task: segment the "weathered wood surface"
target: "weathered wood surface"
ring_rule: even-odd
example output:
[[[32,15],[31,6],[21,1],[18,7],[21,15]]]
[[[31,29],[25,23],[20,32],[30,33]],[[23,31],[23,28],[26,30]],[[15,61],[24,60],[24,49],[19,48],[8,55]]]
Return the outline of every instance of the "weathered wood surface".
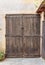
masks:
[[[6,49],[7,57],[20,57],[18,58],[22,57],[26,58],[24,57],[39,57],[40,55],[40,16],[38,14],[34,15],[35,14],[30,15],[32,14],[28,15],[29,14],[25,15],[27,14],[23,15],[20,15],[19,14],[15,15],[6,15]]]

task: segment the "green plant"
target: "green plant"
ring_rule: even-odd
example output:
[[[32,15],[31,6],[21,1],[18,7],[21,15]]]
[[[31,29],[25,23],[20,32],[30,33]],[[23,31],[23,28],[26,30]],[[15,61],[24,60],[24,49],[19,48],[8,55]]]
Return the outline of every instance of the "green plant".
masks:
[[[0,61],[4,60],[5,56],[4,52],[0,52]]]

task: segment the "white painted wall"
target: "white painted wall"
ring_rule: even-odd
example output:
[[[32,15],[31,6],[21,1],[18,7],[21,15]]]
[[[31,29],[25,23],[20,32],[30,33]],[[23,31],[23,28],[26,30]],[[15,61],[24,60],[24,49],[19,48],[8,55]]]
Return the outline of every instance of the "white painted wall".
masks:
[[[36,0],[0,0],[0,11],[1,13],[34,13],[39,6],[40,4],[43,0],[37,0],[37,3]],[[38,7],[35,6],[36,3]],[[37,4],[38,3],[38,4]]]

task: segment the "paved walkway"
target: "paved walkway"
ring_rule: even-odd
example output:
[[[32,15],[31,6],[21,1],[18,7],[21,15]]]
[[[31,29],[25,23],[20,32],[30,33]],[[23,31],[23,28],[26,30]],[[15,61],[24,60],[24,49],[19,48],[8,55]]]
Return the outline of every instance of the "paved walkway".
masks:
[[[45,65],[45,60],[44,60],[41,58],[8,58],[4,60],[5,61],[0,62],[0,65]]]

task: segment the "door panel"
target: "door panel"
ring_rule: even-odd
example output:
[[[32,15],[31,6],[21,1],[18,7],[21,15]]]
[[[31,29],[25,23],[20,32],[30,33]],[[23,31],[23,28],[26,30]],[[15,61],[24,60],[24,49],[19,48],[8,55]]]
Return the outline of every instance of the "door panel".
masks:
[[[26,14],[24,17],[23,15],[23,20],[24,32],[23,32],[25,36],[30,36],[32,34],[31,27],[31,20],[29,16],[27,18]]]
[[[37,16],[36,18],[33,18],[33,26],[32,24],[33,28],[32,27],[33,30],[33,35],[39,36],[40,34],[40,20]]]
[[[6,24],[6,32],[7,30],[6,34],[8,35],[11,35],[12,33],[12,17],[7,17]]]
[[[14,16],[8,16],[6,19],[6,32],[7,30],[6,35],[6,49],[7,57],[22,57],[22,47],[23,49],[22,40],[22,28],[21,30],[22,25],[22,21],[20,20],[22,20],[22,16],[21,15],[18,15]]]
[[[10,56],[8,57],[12,56],[12,38],[10,37],[6,37],[6,44],[7,42],[6,47],[7,49],[6,50],[7,56]]]
[[[39,26],[40,26],[40,23],[37,21],[37,17],[36,19],[34,18],[30,18],[33,16],[25,15],[23,17],[23,28],[24,26],[23,33],[23,37],[24,41],[23,39],[23,46],[24,44],[23,48],[24,46],[23,51],[24,49],[23,54],[24,52],[23,56],[25,57],[30,57],[32,53],[32,56],[37,55],[39,55],[39,50],[40,46],[39,45],[40,41],[39,34],[40,36],[40,31],[37,30],[39,30],[38,27]],[[36,26],[36,24],[38,24],[38,26]],[[37,23],[37,22],[38,22],[39,23]],[[39,28],[40,28],[41,27],[39,27]],[[37,41],[38,41],[38,42],[37,43]],[[27,53],[27,56],[26,55]]]
[[[12,34],[15,36],[22,36],[22,28],[21,30],[22,24],[22,16],[21,15],[17,15],[13,17],[12,18],[12,32],[13,30]]]

